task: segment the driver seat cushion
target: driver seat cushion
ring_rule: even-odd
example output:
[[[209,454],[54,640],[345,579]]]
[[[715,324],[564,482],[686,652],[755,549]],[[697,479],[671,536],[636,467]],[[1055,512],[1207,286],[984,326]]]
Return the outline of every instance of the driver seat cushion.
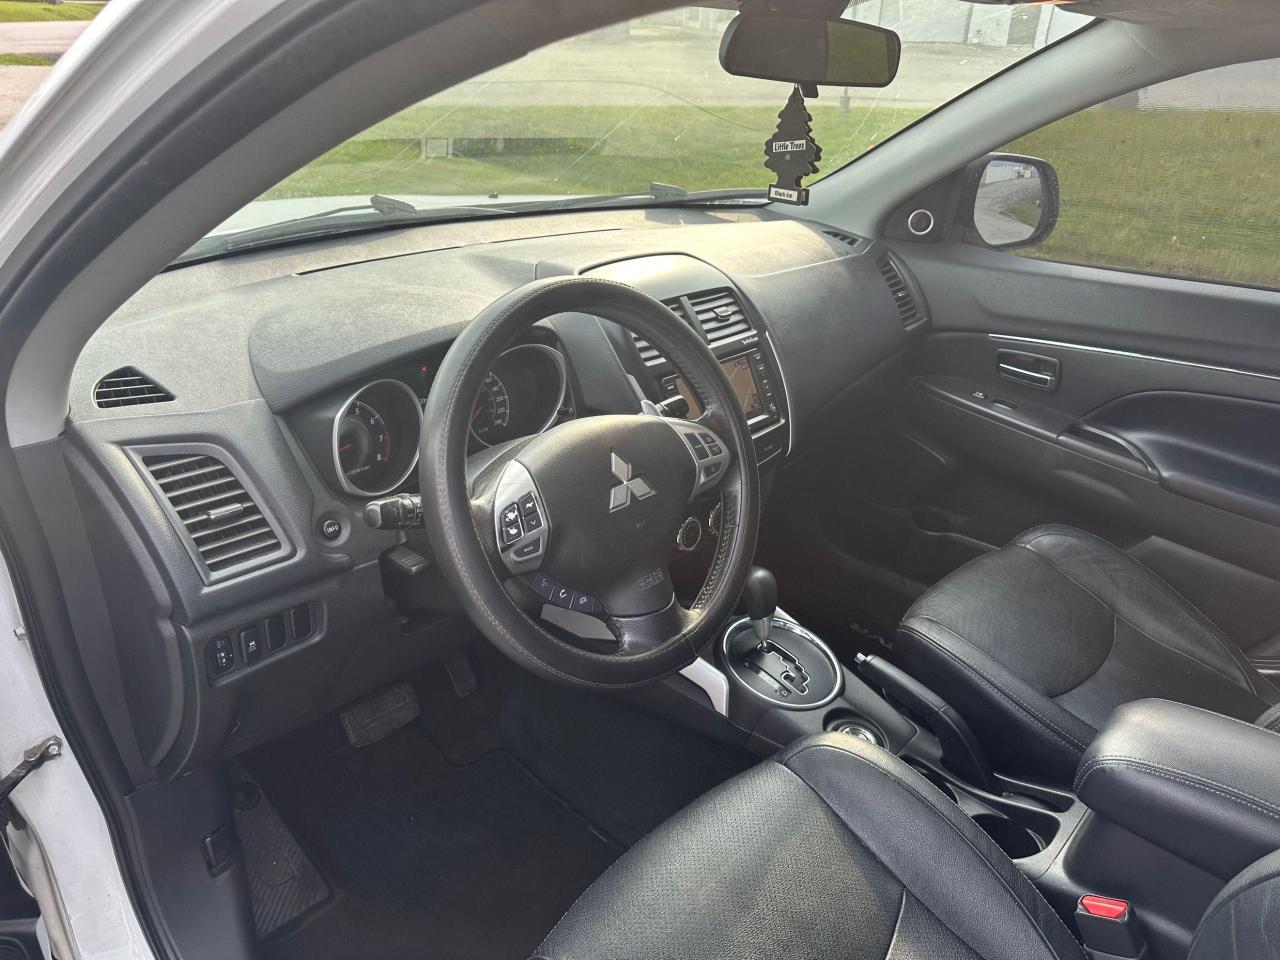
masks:
[[[839,733],[806,739],[703,796],[636,845],[581,896],[538,949],[536,960],[776,960],[779,956],[801,960],[919,960],[944,956],[953,960],[1083,960],[1083,951],[1042,897],[986,834],[915,770],[882,749]]]
[[[1054,525],[1029,529],[1003,548],[972,561],[927,591],[907,613],[896,637],[894,661],[949,702],[967,720],[999,769],[1069,785],[1082,753],[1116,707],[1145,697],[1172,700],[1252,722],[1280,698],[1280,692],[1255,670],[1237,646],[1199,610],[1149,568],[1106,541],[1073,527]]]

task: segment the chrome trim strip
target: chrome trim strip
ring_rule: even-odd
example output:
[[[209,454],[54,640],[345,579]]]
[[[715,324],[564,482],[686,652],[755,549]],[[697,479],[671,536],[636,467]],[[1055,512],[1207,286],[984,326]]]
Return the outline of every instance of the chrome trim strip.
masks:
[[[331,435],[331,451],[337,479],[343,491],[356,497],[380,497],[397,489],[406,482],[418,463],[422,421],[422,405],[416,393],[405,382],[392,378],[383,378],[367,383],[354,392],[339,408],[333,419]],[[413,456],[408,467],[396,482],[380,490],[362,490],[350,482],[342,468],[338,446],[341,422],[350,406],[366,391],[384,383],[391,384],[407,393],[410,398],[417,417],[419,437],[413,439],[414,449]]]
[[[753,696],[775,707],[791,710],[812,710],[821,708],[831,703],[843,692],[844,684],[843,669],[837,657],[825,642],[788,616],[775,610],[772,622],[810,641],[826,658],[833,669],[835,677],[835,683],[829,695],[817,702],[809,704],[791,704],[767,696],[753,689],[739,679],[739,685]],[[727,659],[729,654],[729,641],[735,632],[742,628],[750,629],[751,620],[747,617],[741,617],[731,622],[725,629],[719,644],[721,656]]]
[[[708,661],[699,657],[679,671],[681,675],[702,689],[710,699],[713,709],[719,714],[727,718],[729,686],[728,678],[716,667]]]
[[[1010,335],[989,333],[987,338],[1001,342],[1027,344],[1065,349],[1145,360],[1243,376],[1247,376],[1280,382],[1280,375],[1259,372],[1200,362],[1171,358],[1112,348],[1035,338]]]
[[[765,330],[764,335],[765,340],[768,344],[777,368],[781,393],[786,404],[786,419],[785,423],[788,433],[787,449],[784,458],[790,456],[793,447],[795,414],[792,406],[790,393],[787,384],[785,371],[783,363],[769,332]]]

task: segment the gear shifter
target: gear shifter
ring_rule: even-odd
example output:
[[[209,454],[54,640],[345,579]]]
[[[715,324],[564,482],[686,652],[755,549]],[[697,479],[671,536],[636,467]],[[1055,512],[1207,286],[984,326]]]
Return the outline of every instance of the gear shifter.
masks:
[[[743,594],[744,603],[758,647],[763,650],[769,645],[772,628],[772,621],[777,602],[777,583],[773,574],[766,568],[754,566],[749,571],[744,585]]]
[[[777,705],[793,709],[808,709],[825,704],[836,696],[842,684],[842,673],[834,654],[816,637],[785,616],[775,619],[778,589],[773,573],[762,567],[751,567],[743,587],[742,600],[747,616],[728,628],[723,641],[725,664],[736,680],[755,694]]]

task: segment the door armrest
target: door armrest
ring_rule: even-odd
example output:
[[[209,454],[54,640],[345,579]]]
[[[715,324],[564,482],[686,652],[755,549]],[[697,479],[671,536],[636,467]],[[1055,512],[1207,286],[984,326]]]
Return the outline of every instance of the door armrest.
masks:
[[[1082,757],[1074,784],[1078,796],[1097,815],[1222,878],[1230,878],[1256,859],[1280,847],[1280,734],[1194,707],[1161,700],[1142,700],[1118,708]]]

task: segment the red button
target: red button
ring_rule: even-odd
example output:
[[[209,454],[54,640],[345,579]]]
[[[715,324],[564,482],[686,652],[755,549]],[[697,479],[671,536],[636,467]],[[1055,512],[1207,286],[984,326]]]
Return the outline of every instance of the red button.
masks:
[[[1124,900],[1116,899],[1093,895],[1084,895],[1079,902],[1080,908],[1089,915],[1106,919],[1119,921],[1127,918],[1130,904]]]

